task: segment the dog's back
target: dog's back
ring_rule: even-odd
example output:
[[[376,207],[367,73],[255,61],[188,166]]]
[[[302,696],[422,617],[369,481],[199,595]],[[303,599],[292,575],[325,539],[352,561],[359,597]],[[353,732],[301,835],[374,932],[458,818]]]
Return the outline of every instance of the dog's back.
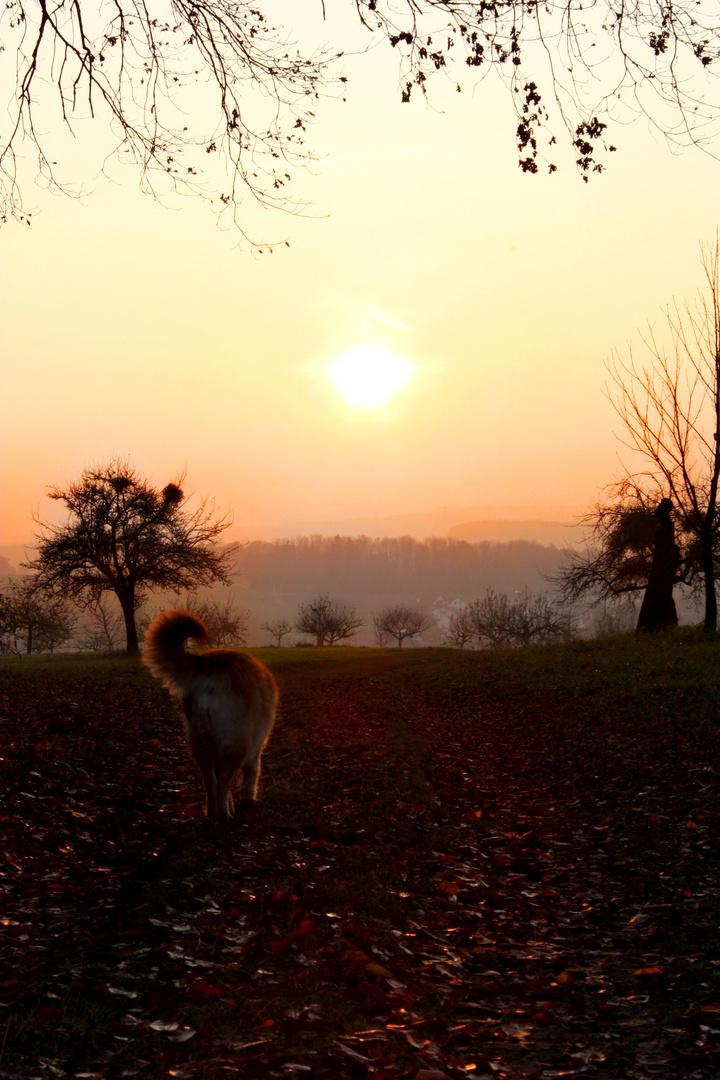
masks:
[[[233,776],[242,768],[241,800],[251,802],[255,797],[261,754],[273,726],[278,696],[276,683],[268,669],[246,653],[231,649],[211,649],[196,653],[186,651],[184,644],[189,637],[202,644],[208,641],[207,631],[200,619],[189,611],[175,610],[159,614],[148,629],[143,659],[153,675],[161,679],[172,695],[181,699],[186,721],[186,732],[191,751],[201,771],[207,795],[208,815],[229,813],[232,803],[228,792]]]

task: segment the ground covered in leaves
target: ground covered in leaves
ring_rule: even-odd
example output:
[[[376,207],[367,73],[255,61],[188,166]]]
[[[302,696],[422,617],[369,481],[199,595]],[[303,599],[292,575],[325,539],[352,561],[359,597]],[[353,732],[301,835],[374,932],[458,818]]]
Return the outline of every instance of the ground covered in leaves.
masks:
[[[0,825],[3,835],[0,891],[0,1078],[104,1077],[293,1077],[437,1080],[467,1077],[711,1078],[720,1074],[720,806],[718,802],[720,645],[690,637],[653,642],[577,645],[507,654],[467,654],[442,650],[269,650],[261,654],[281,682],[282,710],[266,753],[258,819],[218,837],[204,828],[199,781],[182,745],[177,709],[139,664],[121,659],[5,660],[0,666]]]

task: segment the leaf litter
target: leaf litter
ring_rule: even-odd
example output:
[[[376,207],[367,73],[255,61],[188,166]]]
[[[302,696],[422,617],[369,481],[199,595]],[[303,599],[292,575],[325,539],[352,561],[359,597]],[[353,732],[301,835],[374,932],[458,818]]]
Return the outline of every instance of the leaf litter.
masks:
[[[548,716],[547,700],[506,696],[495,682],[469,677],[466,659],[457,678],[436,680],[413,659],[343,655],[345,660],[284,667],[282,714],[268,751],[262,801],[255,826],[212,836],[200,815],[199,784],[180,740],[177,715],[140,669],[126,663],[96,668],[0,669],[4,788],[0,801],[3,842],[0,1005],[0,1077],[162,1077],[194,1078],[297,1076],[415,1080],[467,1077],[710,1078],[720,1070],[719,840],[714,757],[689,759],[681,770],[667,747],[656,746],[631,778],[626,765],[636,735],[621,723],[593,756],[561,714]]]

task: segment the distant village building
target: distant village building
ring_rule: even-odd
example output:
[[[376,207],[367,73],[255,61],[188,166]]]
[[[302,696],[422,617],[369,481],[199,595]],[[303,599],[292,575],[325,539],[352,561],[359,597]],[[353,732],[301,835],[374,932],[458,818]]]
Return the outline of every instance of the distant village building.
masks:
[[[444,637],[450,627],[452,617],[463,611],[468,609],[469,605],[463,600],[459,598],[449,601],[441,595],[435,599],[432,614],[437,628]]]

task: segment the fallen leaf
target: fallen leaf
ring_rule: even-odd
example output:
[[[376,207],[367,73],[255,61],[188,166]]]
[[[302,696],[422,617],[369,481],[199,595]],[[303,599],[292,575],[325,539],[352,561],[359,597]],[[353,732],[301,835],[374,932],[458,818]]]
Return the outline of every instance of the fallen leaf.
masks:
[[[169,1041],[176,1043],[182,1043],[187,1041],[195,1035],[196,1031],[189,1027],[181,1027],[169,1034],[168,1037]]]
[[[189,983],[189,989],[208,997],[222,995],[222,990],[206,983],[202,980],[195,980]]]
[[[443,895],[449,896],[453,896],[457,894],[459,890],[459,882],[455,881],[441,881],[437,887],[437,892]]]
[[[392,977],[391,971],[376,963],[372,962],[364,965],[366,972],[388,978]]]
[[[341,962],[354,966],[363,966],[370,963],[370,957],[365,953],[357,949],[347,949],[340,955]]]

